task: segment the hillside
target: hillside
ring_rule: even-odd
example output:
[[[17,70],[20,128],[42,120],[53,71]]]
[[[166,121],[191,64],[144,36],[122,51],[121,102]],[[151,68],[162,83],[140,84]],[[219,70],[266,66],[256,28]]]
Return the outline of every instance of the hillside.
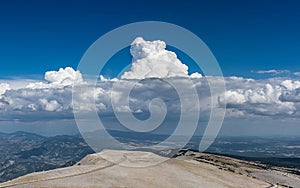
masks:
[[[10,180],[29,173],[54,169],[69,166],[74,164],[84,157],[88,154],[93,152],[83,139],[77,136],[70,136],[66,135],[50,137],[45,137],[38,135],[30,133],[22,132],[17,132],[13,133],[0,133],[0,182],[2,182]]]
[[[99,153],[89,155],[84,158],[74,166],[43,172],[34,173],[0,184],[0,187],[95,187],[198,187],[221,187],[246,187],[250,188],[265,187],[300,187],[300,181],[298,176],[289,174],[284,174],[283,172],[274,170],[270,171],[266,170],[263,165],[253,163],[227,157],[213,155],[200,153],[188,150],[181,150],[176,157],[159,164],[151,166],[153,162],[164,158],[152,153],[136,151],[125,151],[105,150]],[[136,167],[145,165],[150,167]]]

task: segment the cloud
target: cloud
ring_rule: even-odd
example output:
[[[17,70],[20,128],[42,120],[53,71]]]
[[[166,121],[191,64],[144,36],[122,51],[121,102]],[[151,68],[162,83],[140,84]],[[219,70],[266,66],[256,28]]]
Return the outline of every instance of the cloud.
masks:
[[[294,72],[293,74],[296,76],[300,76],[300,72]]]
[[[158,78],[183,77],[188,77],[188,67],[179,60],[174,52],[166,50],[166,42],[158,40],[154,41],[145,41],[143,38],[139,37],[133,41],[131,45],[130,52],[133,58],[133,61],[130,70],[126,72],[120,77],[123,79],[133,79]],[[201,77],[199,73],[194,73],[192,77],[197,78]]]
[[[281,86],[285,88],[284,92],[283,90],[281,97],[280,95],[280,100],[287,102],[299,103],[300,101],[300,81],[294,80],[284,80],[281,84]]]
[[[202,78],[203,77],[200,73],[196,72],[194,74],[193,72],[190,76],[190,78]]]
[[[230,90],[226,92],[219,98],[219,102],[225,104],[231,105],[235,105],[244,104],[246,102],[246,98],[243,93],[242,94],[240,90],[236,91],[235,91]]]
[[[280,95],[280,100],[286,102],[298,103],[300,103],[300,89],[295,89],[297,90],[287,91],[283,92],[281,96]]]
[[[299,105],[298,105],[296,100],[289,100],[285,97],[287,89],[290,92],[290,99],[292,95],[295,98],[295,91],[298,87],[298,81],[276,79],[258,80],[254,80],[250,82],[246,82],[244,78],[234,83],[227,79],[227,86],[228,90],[218,98],[220,104],[226,104],[228,109],[235,109],[244,113],[252,115],[259,115],[275,117],[293,117],[299,109]],[[235,89],[228,89],[233,88]]]
[[[38,112],[39,116],[40,116],[42,112],[66,112],[71,113],[72,107],[71,98],[72,100],[72,87],[73,83],[84,84],[82,77],[79,71],[75,71],[73,68],[68,67],[64,68],[60,68],[58,71],[49,71],[45,73],[45,81],[32,81],[28,84],[22,87],[19,86],[11,89],[9,84],[1,84],[0,111],[2,111],[4,115],[11,116],[18,116],[26,114],[33,114],[32,117]],[[20,82],[18,79],[16,82]],[[44,114],[47,116],[47,113]]]
[[[57,71],[50,71],[46,72],[44,78],[46,82],[33,82],[27,85],[27,88],[35,89],[48,88],[55,88],[69,86],[73,84],[79,84],[83,83],[83,79],[82,76],[79,71],[75,71],[74,69],[70,67],[65,67],[67,68],[61,68]]]
[[[271,69],[273,70],[259,70],[254,72],[254,73],[261,74],[271,74],[275,75],[287,73],[291,72],[288,70],[277,70]]]
[[[9,84],[5,83],[0,83],[0,96],[3,95],[6,91],[11,89]]]
[[[284,80],[283,82],[282,80],[281,86],[282,86],[288,90],[295,90],[300,88],[300,81],[294,80],[296,81],[292,80]]]
[[[10,90],[5,93],[0,101],[2,103],[2,107],[3,113],[14,115],[25,114],[30,114],[36,112],[50,112],[48,111],[55,112],[53,111],[59,112],[63,111],[67,112],[71,112],[71,107],[72,109],[71,102],[72,96],[71,94],[72,90],[71,86],[66,88],[46,88],[32,89],[26,88],[18,89],[14,90],[14,89]]]
[[[43,98],[41,100],[40,98],[38,102],[43,106],[41,107],[47,111],[58,111],[58,112],[62,110],[62,106],[55,100],[52,100],[48,101],[47,99]],[[34,107],[34,105],[32,105],[33,107]],[[35,108],[33,108],[31,108],[33,109]]]

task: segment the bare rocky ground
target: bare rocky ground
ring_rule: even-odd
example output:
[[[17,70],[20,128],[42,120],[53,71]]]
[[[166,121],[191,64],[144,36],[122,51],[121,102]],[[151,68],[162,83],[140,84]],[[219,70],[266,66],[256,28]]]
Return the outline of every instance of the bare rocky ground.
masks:
[[[177,157],[169,159],[164,162],[165,158],[149,152],[105,150],[99,153],[89,155],[73,166],[44,172],[34,173],[0,184],[0,187],[19,187],[23,188],[36,187],[99,187],[103,188],[128,187],[146,187],[182,187],[186,188],[193,187],[231,188],[235,187],[239,188],[280,187],[300,187],[300,177],[280,170],[267,170],[264,165],[244,161],[221,156],[190,151],[191,150],[181,150]],[[162,162],[156,165],[151,164]]]

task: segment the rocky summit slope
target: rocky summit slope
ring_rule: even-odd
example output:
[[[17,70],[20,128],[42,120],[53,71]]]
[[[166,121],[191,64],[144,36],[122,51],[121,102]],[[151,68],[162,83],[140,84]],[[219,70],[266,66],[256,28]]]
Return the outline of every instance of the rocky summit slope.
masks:
[[[166,159],[150,152],[105,150],[99,153],[91,154],[87,156],[74,166],[43,172],[34,173],[0,184],[0,187],[96,187],[184,187],[212,187],[216,188],[221,187],[239,187],[243,188],[274,187],[299,187],[299,176],[284,174],[279,171],[275,171],[269,172],[263,168],[264,166],[231,158],[200,153],[187,150],[183,150],[175,157],[155,165],[151,165]],[[283,184],[293,182],[293,185]],[[281,178],[280,182],[275,182]]]

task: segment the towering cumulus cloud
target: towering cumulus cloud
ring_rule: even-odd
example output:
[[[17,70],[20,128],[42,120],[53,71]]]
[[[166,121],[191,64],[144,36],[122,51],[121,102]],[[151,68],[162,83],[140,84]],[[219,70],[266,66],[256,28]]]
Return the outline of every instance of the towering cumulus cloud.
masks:
[[[133,58],[133,60],[130,71],[124,73],[121,78],[124,79],[141,79],[154,77],[158,78],[181,77],[188,77],[188,67],[179,60],[174,52],[166,50],[166,42],[158,40],[152,41],[145,41],[143,38],[139,37],[132,42],[130,51]],[[203,77],[198,73],[194,73],[193,78]]]

